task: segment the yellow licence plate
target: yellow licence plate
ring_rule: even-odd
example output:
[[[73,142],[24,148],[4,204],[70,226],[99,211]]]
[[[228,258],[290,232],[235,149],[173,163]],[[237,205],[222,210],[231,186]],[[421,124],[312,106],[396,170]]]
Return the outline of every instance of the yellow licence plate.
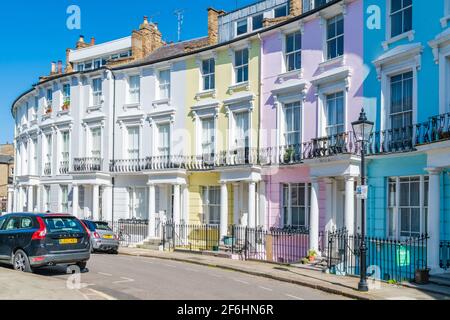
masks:
[[[103,235],[103,238],[106,239],[113,239],[113,236],[111,235]]]
[[[75,244],[77,243],[77,239],[75,238],[71,238],[67,239],[60,239],[59,242],[61,244]]]

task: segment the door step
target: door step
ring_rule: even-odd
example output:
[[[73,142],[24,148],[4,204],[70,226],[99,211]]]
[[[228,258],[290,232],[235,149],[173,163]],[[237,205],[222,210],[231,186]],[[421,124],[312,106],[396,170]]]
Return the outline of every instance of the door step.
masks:
[[[442,274],[434,275],[430,276],[430,280],[429,278],[430,283],[431,283],[442,286],[449,287],[450,289],[450,274],[446,273],[448,274]]]

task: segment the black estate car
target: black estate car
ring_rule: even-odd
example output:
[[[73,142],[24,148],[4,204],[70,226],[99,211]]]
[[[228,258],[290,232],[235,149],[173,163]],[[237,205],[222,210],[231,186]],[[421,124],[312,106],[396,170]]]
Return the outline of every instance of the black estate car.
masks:
[[[12,213],[0,217],[0,263],[5,263],[13,265],[14,269],[19,271],[30,272],[35,268],[60,264],[77,265],[84,270],[90,257],[90,234],[88,230],[80,220],[73,216],[65,214],[50,214]]]

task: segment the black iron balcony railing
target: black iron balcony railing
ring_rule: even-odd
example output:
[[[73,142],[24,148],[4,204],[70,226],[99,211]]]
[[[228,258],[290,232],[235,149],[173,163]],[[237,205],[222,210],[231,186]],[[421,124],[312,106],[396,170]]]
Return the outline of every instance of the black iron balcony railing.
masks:
[[[102,158],[94,157],[85,157],[81,158],[74,158],[73,163],[73,171],[76,172],[94,172],[103,171],[103,160]]]
[[[304,149],[304,159],[320,158],[338,155],[341,154],[359,154],[360,150],[358,145],[355,141],[353,132],[345,132],[337,134],[324,137],[318,138],[313,139],[305,144]]]
[[[67,160],[63,160],[65,161],[61,161],[59,167],[59,173],[62,174],[67,174],[69,171],[69,161]]]

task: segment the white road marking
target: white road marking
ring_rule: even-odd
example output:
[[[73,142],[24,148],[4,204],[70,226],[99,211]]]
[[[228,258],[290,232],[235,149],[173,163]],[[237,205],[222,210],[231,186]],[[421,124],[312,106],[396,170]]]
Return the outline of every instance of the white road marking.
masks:
[[[391,297],[385,299],[387,300],[418,300],[415,298],[403,296],[399,296],[397,297]]]
[[[248,286],[249,283],[243,280],[237,279],[233,279],[234,281],[239,282],[245,284],[247,284]]]
[[[110,277],[112,276],[112,274],[100,272],[98,272],[98,274]]]
[[[93,289],[89,289],[90,291],[107,300],[117,300],[117,299],[111,296],[99,291]]]
[[[123,283],[134,282],[135,280],[130,278],[124,277],[119,277],[124,280],[115,281],[113,282],[114,284]]]
[[[305,300],[302,298],[298,297],[288,294],[284,294],[287,296],[294,299],[299,300]]]
[[[272,291],[274,290],[266,287],[260,286],[259,287],[259,288],[267,291]]]

